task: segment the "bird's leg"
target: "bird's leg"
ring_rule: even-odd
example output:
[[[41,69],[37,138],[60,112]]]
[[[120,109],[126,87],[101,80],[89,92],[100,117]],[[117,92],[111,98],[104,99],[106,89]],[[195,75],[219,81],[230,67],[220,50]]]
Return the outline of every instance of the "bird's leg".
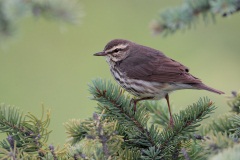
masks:
[[[167,102],[168,106],[168,108],[170,116],[170,126],[173,127],[174,126],[174,122],[172,116],[170,105],[169,100],[169,96],[170,95],[166,94],[165,98]]]
[[[134,106],[133,110],[134,108],[134,114],[136,111],[136,107],[138,100],[133,99]]]
[[[135,114],[136,110],[137,101],[138,102],[144,100],[152,99],[154,97],[143,97],[145,98],[135,99],[132,98],[130,104],[133,103],[134,105],[133,109]]]

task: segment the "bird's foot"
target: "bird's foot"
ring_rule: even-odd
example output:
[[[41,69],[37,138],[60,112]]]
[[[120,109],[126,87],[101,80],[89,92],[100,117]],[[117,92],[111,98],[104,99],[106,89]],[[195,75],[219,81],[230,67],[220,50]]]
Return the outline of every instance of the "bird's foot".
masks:
[[[172,117],[170,117],[169,125],[172,129],[174,126],[174,122]]]

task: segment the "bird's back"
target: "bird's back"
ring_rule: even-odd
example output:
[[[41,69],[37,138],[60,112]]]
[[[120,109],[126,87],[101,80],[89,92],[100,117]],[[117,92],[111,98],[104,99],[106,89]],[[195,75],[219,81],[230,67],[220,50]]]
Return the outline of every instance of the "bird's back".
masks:
[[[137,79],[139,79],[152,82],[159,82],[163,83],[167,82],[174,83],[201,83],[201,81],[197,78],[188,73],[189,69],[185,66],[178,62],[166,56],[161,52],[157,50],[147,47],[139,45],[138,46],[134,46],[131,48],[129,56],[119,63],[118,64],[118,68],[123,72],[130,78]]]

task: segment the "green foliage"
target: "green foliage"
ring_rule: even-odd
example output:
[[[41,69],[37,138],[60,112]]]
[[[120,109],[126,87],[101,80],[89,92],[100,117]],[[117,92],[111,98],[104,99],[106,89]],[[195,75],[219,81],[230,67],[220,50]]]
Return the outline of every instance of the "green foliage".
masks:
[[[200,124],[196,124],[207,117],[204,117],[215,109],[211,102],[207,98],[203,99],[177,114],[173,115],[174,123],[174,127],[172,128],[165,124],[168,123],[160,117],[159,123],[163,125],[162,132],[158,131],[162,128],[156,127],[153,123],[149,127],[147,124],[149,117],[149,113],[144,105],[138,106],[136,113],[133,112],[133,104],[131,104],[131,98],[127,95],[123,95],[121,89],[109,82],[100,79],[96,79],[90,87],[90,91],[93,96],[93,99],[98,101],[100,103],[98,107],[101,113],[102,110],[106,110],[104,117],[113,119],[119,122],[119,126],[117,129],[120,135],[124,136],[124,146],[137,148],[143,152],[142,157],[143,159],[160,158],[164,156],[168,158],[177,158],[183,141],[187,140],[191,137],[190,134],[195,131]],[[150,107],[150,110],[160,113],[155,107]]]
[[[227,157],[230,153],[233,160],[235,160],[238,154],[236,151],[239,147],[239,139],[240,131],[239,127],[240,121],[240,116],[237,110],[230,114],[223,116],[204,126],[199,129],[201,120],[208,118],[212,111],[216,108],[208,98],[203,98],[178,113],[173,115],[174,123],[174,127],[168,124],[169,119],[166,105],[153,102],[143,102],[138,105],[135,113],[133,107],[130,96],[117,86],[106,80],[97,79],[89,86],[89,90],[92,95],[92,99],[99,103],[97,107],[99,113],[94,113],[91,118],[84,120],[73,119],[65,124],[68,136],[68,141],[62,149],[51,144],[47,144],[47,138],[50,133],[47,128],[50,122],[49,111],[47,111],[46,118],[42,117],[38,118],[29,113],[27,115],[23,115],[20,110],[13,107],[2,104],[0,108],[0,131],[7,134],[7,138],[1,142],[0,154],[0,158],[5,159],[36,159],[49,160],[66,159],[75,160],[80,159],[109,160],[114,159],[133,160],[142,159],[147,160],[153,159],[157,160],[163,159],[169,160],[173,159],[186,160],[200,160],[215,159],[219,157]],[[228,104],[232,107],[239,107],[237,102],[238,96],[234,96]]]
[[[98,109],[100,113],[105,109],[105,115],[103,115],[104,118],[108,118],[116,120],[119,122],[118,129],[119,134],[125,136],[125,145],[128,145],[132,147],[136,147],[140,146],[147,147],[154,145],[153,138],[149,133],[147,129],[147,123],[149,119],[149,116],[144,106],[139,106],[135,114],[133,110],[133,105],[131,102],[131,97],[123,95],[122,91],[119,87],[109,82],[98,79],[93,81],[93,85],[90,88],[90,92],[93,96],[93,100],[100,102]]]
[[[1,104],[0,107],[0,131],[6,133],[7,137],[7,139],[0,142],[0,146],[7,151],[11,152],[11,153],[15,154],[16,150],[18,150],[18,153],[30,154],[35,153],[43,154],[45,153],[41,153],[42,148],[44,148],[45,143],[48,139],[48,138],[50,131],[47,129],[49,125],[50,121],[50,113],[48,110],[45,120],[43,114],[40,119],[39,119],[30,113],[24,115],[17,109],[13,107],[4,105],[5,104]]]
[[[233,112],[237,113],[238,115],[240,112],[240,92],[233,91],[232,94],[232,95],[233,96],[229,97],[228,104],[232,111]]]
[[[118,155],[119,153],[118,157],[117,155],[115,159],[124,160],[131,160],[129,159],[135,160],[139,159],[141,156],[141,151],[134,148],[133,149],[129,149],[119,150],[119,151]]]
[[[38,17],[42,17],[48,19],[53,19],[59,21],[70,23],[77,23],[81,14],[79,11],[79,8],[76,0],[70,0],[72,1],[66,0],[0,0],[0,42],[9,37],[13,35],[16,27],[16,23],[23,18],[30,16],[38,18]]]
[[[226,148],[231,147],[233,146],[235,142],[234,143],[233,139],[228,136],[227,133],[223,133],[217,132],[219,133],[211,133],[207,135],[205,139],[205,143],[202,144],[202,145],[204,148],[204,152],[208,154],[207,155],[211,154],[213,155],[217,153]]]
[[[98,158],[103,159],[107,159],[111,157],[112,156],[116,156],[115,154],[121,149],[121,145],[123,141],[122,137],[117,134],[115,130],[116,130],[117,122],[106,119],[102,119],[103,114],[99,115],[95,113],[94,112],[92,120],[80,121],[73,120],[68,123],[65,124],[69,138],[69,142],[76,148],[72,150],[74,151],[75,156],[78,155],[78,157],[83,157],[83,153],[84,153],[84,157],[90,157],[98,159]],[[80,134],[76,134],[78,130]],[[84,132],[80,131],[84,129]]]
[[[234,133],[232,134],[236,137],[240,138],[240,115],[235,115],[230,118],[228,119],[233,123],[233,127],[230,129],[229,130],[229,131]]]
[[[65,127],[67,131],[66,133],[72,138],[68,140],[70,141],[69,142],[73,145],[74,145],[86,137],[88,132],[90,132],[94,124],[92,123],[92,119],[81,121],[83,120],[79,120],[73,119],[69,121],[70,122],[65,123]]]
[[[240,151],[239,153],[240,147],[239,143],[238,145],[236,145],[232,147],[230,147],[226,149],[221,152],[220,152],[216,155],[210,158],[210,160],[227,160],[225,159],[232,160],[238,160],[240,156]]]
[[[229,119],[234,115],[230,114],[224,114],[226,115],[221,115],[217,118],[212,121],[208,124],[204,125],[200,128],[200,131],[199,131],[201,135],[205,135],[212,131],[219,132],[223,133],[227,131],[228,131],[230,135],[232,132],[229,131],[233,128],[234,128],[234,124]]]
[[[168,126],[169,120],[169,116],[168,109],[162,102],[160,105],[159,101],[146,101],[145,104],[144,104],[150,113],[151,117],[151,122],[152,124],[156,124],[161,125],[158,127],[162,128]]]
[[[181,150],[179,158],[181,160],[191,160],[189,159],[198,160],[205,160],[208,155],[207,155],[202,151],[204,151],[203,147],[198,143],[202,143],[201,142],[190,140],[192,141],[189,141],[184,144],[182,149]]]
[[[203,135],[205,135],[213,131],[216,133],[220,132],[221,133],[227,133],[227,135],[237,137],[239,138],[240,134],[240,117],[239,113],[240,103],[240,91],[239,93],[235,92],[234,91],[228,102],[228,104],[231,109],[231,112],[233,113],[229,113],[222,115],[221,115],[210,123],[201,127],[199,133]]]
[[[227,157],[228,153],[230,152],[234,154],[230,156],[230,159],[236,160],[239,158],[236,158],[237,153],[235,154],[233,149],[231,147],[235,148],[234,147],[239,145],[240,132],[239,131],[240,118],[238,110],[234,108],[240,108],[239,103],[231,103],[233,102],[237,102],[239,98],[237,95],[240,93],[235,93],[237,94],[233,94],[233,97],[231,97],[229,105],[232,110],[232,113],[219,116],[220,117],[214,120],[210,123],[206,125],[202,126],[199,132],[199,133],[204,136],[199,136],[201,140],[200,144],[198,141],[197,146],[201,146],[201,150],[202,158],[207,159],[210,157],[215,157],[215,158],[220,156]]]
[[[167,9],[163,12],[160,14],[160,18],[159,19],[154,21],[151,25],[152,30],[154,34],[161,33],[165,35],[176,32],[178,30],[185,30],[196,26],[197,23],[200,16],[202,16],[205,23],[209,23],[209,16],[214,22],[215,18],[214,20],[216,14],[220,14],[224,17],[234,13],[240,10],[240,0],[185,0],[183,4],[181,6]]]
[[[16,143],[17,141],[16,146],[25,152],[34,152],[39,150],[47,140],[50,132],[47,129],[50,121],[49,117],[49,113],[48,111],[47,116],[45,120],[44,121],[42,116],[40,119],[29,113],[28,114],[23,116],[23,114],[19,113],[19,110],[10,106],[7,106],[3,104],[0,107],[0,128],[1,132],[5,132],[6,133],[8,137],[7,139],[8,143],[4,141],[0,144],[3,148],[8,149],[13,148],[15,141]]]

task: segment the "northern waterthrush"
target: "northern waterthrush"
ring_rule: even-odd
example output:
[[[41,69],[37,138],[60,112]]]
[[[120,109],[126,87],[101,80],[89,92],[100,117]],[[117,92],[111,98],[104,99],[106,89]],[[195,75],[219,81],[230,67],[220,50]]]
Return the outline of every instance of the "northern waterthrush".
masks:
[[[186,89],[201,89],[210,91],[216,93],[220,94],[224,94],[224,92],[215,89],[203,84],[201,80],[193,76],[189,73],[189,69],[180,63],[166,56],[161,52],[152,48],[146,47],[127,40],[120,39],[116,39],[111,41],[107,44],[102,52],[96,53],[93,55],[98,56],[105,56],[108,63],[110,67],[110,70],[115,79],[120,85],[122,87],[130,93],[139,98],[137,99],[133,99],[134,105],[134,110],[136,110],[136,105],[138,101],[149,99],[158,100],[164,97],[167,101],[170,117],[170,124],[173,125],[173,121],[169,102],[169,98],[168,94],[175,90]]]

